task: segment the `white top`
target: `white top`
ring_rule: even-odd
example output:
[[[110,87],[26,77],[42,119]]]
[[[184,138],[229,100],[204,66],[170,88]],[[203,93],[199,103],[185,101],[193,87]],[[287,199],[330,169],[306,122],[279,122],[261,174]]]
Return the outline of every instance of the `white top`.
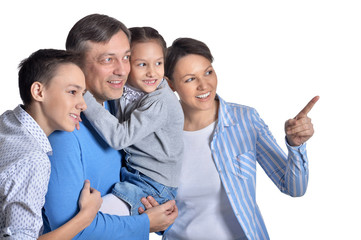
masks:
[[[194,240],[205,239],[215,239],[219,240],[234,239],[247,239],[244,235],[241,227],[236,218],[229,202],[217,171],[211,154],[210,145],[211,140],[216,123],[215,122],[203,129],[196,131],[184,131],[184,146],[185,152],[180,177],[180,182],[176,199],[179,210],[179,214],[174,224],[166,234],[164,239],[171,240],[175,239],[179,240],[184,239],[190,239]]]
[[[51,167],[48,155],[52,154],[52,148],[45,133],[33,118],[19,105],[12,111],[7,111],[0,116],[0,239],[20,239],[25,240],[32,239],[37,239],[42,228],[43,223],[42,218],[42,208],[44,204],[47,191]]]

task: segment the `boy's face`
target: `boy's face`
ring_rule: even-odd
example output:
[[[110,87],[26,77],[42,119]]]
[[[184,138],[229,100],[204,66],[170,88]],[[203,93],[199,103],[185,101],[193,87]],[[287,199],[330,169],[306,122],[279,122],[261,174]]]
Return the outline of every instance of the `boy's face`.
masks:
[[[102,43],[88,42],[87,45],[88,49],[85,55],[84,74],[85,72],[87,90],[90,91],[99,103],[103,103],[105,101],[120,98],[123,93],[123,88],[128,76],[130,69],[129,59],[130,57],[130,47],[128,38],[123,31],[120,31],[112,37],[108,42]]]
[[[144,92],[149,93],[154,91],[160,83],[164,76],[164,59],[162,47],[155,41],[148,42],[140,43],[135,43],[132,47],[131,66],[131,70],[128,81],[128,84]]]
[[[79,67],[74,64],[68,63],[70,64],[63,64],[59,66],[53,78],[49,81],[48,85],[44,89],[44,99],[42,103],[42,111],[44,116],[43,121],[44,121],[43,126],[46,126],[50,132],[57,130],[69,131],[73,131],[77,123],[81,111],[86,109],[86,105],[83,96],[85,89],[85,78],[83,73]]]

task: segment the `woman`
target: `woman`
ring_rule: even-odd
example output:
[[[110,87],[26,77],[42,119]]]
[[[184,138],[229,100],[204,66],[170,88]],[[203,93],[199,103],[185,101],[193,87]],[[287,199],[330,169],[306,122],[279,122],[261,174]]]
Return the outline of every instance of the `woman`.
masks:
[[[267,174],[282,192],[292,196],[302,196],[306,191],[308,179],[308,162],[306,154],[305,143],[314,133],[311,121],[307,114],[318,100],[317,96],[293,119],[288,120],[285,125],[287,147],[289,151],[288,157],[277,144],[267,126],[259,116],[255,109],[240,105],[226,102],[216,94],[217,86],[217,77],[212,65],[213,58],[209,49],[204,43],[190,38],[181,38],[174,41],[172,45],[168,50],[165,65],[165,74],[169,79],[169,86],[178,93],[185,117],[184,132],[185,155],[183,161],[178,194],[176,198],[180,214],[174,224],[165,235],[163,239],[270,239],[255,199],[256,175],[256,160],[262,166]]]

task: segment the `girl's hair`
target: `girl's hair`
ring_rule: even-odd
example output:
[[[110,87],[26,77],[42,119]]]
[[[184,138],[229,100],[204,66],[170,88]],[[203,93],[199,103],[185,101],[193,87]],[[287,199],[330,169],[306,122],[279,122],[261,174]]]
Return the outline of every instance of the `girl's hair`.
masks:
[[[177,38],[167,50],[165,61],[165,76],[169,78],[173,82],[173,77],[174,69],[177,63],[181,58],[191,54],[199,55],[204,57],[212,63],[213,61],[213,57],[208,46],[204,43],[195,39],[189,38]]]
[[[158,31],[151,27],[132,27],[134,28],[129,28],[129,29],[131,36],[131,48],[134,44],[139,43],[143,43],[151,41],[157,41],[162,48],[164,57],[166,53],[166,43],[164,39],[159,33]]]

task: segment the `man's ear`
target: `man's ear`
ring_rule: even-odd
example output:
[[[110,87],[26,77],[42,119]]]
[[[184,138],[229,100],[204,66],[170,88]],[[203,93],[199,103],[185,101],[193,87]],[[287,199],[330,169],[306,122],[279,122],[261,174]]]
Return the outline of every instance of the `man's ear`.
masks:
[[[169,86],[172,90],[174,93],[175,91],[175,89],[174,89],[172,81],[167,77],[165,75],[164,77],[166,80]]]
[[[31,90],[30,88],[31,94],[32,96],[35,101],[42,102],[44,98],[44,85],[42,83],[38,82],[34,82],[31,86]]]

